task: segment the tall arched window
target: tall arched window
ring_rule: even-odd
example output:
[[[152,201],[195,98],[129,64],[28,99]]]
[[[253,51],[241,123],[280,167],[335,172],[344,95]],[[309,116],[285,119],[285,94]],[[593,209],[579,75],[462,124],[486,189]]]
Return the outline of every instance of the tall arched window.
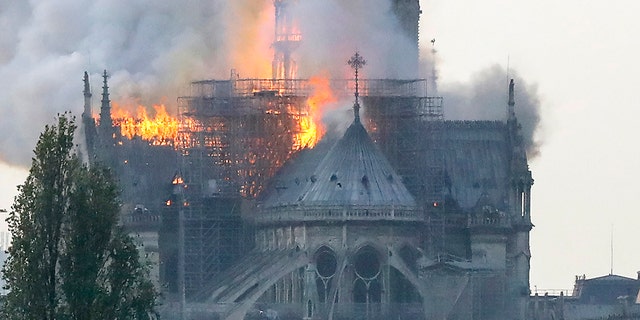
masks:
[[[334,277],[337,271],[337,259],[335,253],[330,248],[323,246],[317,250],[314,257],[316,265],[316,270],[317,274],[316,281],[318,292],[319,302],[325,302],[329,299],[328,295],[330,294],[331,286],[331,281]]]
[[[380,303],[382,294],[381,279],[381,265],[379,256],[376,250],[368,246],[359,250],[354,259],[355,278],[353,292],[353,301],[356,303],[364,303],[368,305],[371,303]]]

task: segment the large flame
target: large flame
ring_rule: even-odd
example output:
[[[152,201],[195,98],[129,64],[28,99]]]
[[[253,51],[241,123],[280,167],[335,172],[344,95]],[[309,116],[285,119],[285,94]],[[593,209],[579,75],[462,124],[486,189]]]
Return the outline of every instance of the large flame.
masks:
[[[322,135],[320,128],[315,122],[311,115],[301,115],[297,120],[300,131],[294,136],[294,149],[300,150],[306,148],[313,148],[320,139]]]
[[[148,115],[146,106],[138,106],[135,116],[124,108],[120,107],[118,103],[112,103],[112,108],[111,112],[113,120],[114,126],[119,127],[121,136],[130,139],[138,137],[149,142],[154,145],[173,145],[178,133],[179,124],[179,120],[173,117],[168,114],[164,105],[153,105],[155,115],[152,117]]]
[[[331,88],[329,78],[325,76],[314,76],[309,79],[309,83],[313,88],[312,92],[306,102],[309,109],[309,117],[301,117],[299,122],[301,130],[301,133],[297,135],[296,140],[301,142],[304,147],[313,148],[326,132],[323,122],[323,117],[325,113],[333,103],[335,103],[337,100]]]
[[[138,106],[135,114],[117,103],[113,103],[111,113],[114,126],[118,128],[122,139],[131,139],[138,138],[146,141],[151,145],[164,145],[174,147],[184,155],[189,155],[193,148],[203,147],[208,150],[207,155],[212,158],[213,163],[226,179],[238,180],[241,194],[245,196],[254,196],[260,192],[264,186],[264,180],[273,176],[276,172],[295,152],[307,148],[313,148],[326,132],[322,122],[323,114],[337,101],[332,91],[328,77],[318,76],[308,80],[310,93],[307,99],[292,99],[274,96],[266,101],[272,109],[267,110],[264,119],[266,125],[255,128],[260,134],[247,136],[242,134],[234,135],[228,128],[243,130],[243,119],[235,117],[209,117],[203,118],[182,115],[179,119],[169,115],[163,105],[153,106],[154,111],[148,112],[144,106]],[[281,90],[279,86],[274,86],[273,90]]]

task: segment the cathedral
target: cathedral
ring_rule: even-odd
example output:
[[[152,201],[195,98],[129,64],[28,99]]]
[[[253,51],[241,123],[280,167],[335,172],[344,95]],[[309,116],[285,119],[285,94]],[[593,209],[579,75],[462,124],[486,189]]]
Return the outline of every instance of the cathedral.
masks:
[[[414,155],[420,161],[413,170],[420,171],[438,166],[440,171],[427,177],[443,182],[421,186],[422,190],[410,190],[361,122],[356,101],[353,121],[341,138],[331,146],[320,146],[302,152],[283,167],[257,202],[247,221],[254,226],[255,248],[226,271],[213,278],[209,286],[189,304],[194,315],[214,310],[227,319],[246,319],[268,311],[292,319],[473,319],[525,319],[529,293],[529,271],[530,191],[533,182],[518,135],[518,125],[513,113],[514,101],[512,82],[508,105],[510,117],[506,122],[454,121],[424,122],[417,132],[438,132],[414,141],[425,154]],[[426,196],[437,192],[443,194],[442,201],[433,201]]]
[[[519,128],[513,79],[504,91],[508,93],[503,121],[452,121],[444,119],[441,97],[427,96],[425,79],[360,79],[357,72],[367,65],[359,52],[348,61],[356,75],[351,79],[332,79],[330,85],[337,94],[352,99],[353,111],[348,114],[350,124],[341,135],[327,135],[312,147],[300,144],[300,136],[308,130],[301,119],[309,114],[307,80],[297,78],[294,58],[300,37],[290,25],[292,19],[287,10],[295,0],[275,0],[276,30],[272,79],[241,79],[233,73],[230,79],[193,81],[191,95],[179,98],[180,128],[174,142],[165,145],[120,137],[110,113],[107,75],[105,71],[101,112],[98,126],[91,117],[90,94],[85,75],[85,134],[90,158],[112,165],[123,186],[123,200],[132,213],[123,220],[145,237],[145,251],[156,260],[157,281],[166,298],[160,310],[167,319],[527,319],[529,296],[529,236],[532,226],[530,207],[533,181]],[[419,6],[418,0],[393,0],[391,8],[402,34],[414,41],[417,65]]]

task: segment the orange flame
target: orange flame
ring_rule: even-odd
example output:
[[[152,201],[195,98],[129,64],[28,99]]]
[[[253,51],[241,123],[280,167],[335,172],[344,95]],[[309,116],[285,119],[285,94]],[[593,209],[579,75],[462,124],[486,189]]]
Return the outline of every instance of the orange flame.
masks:
[[[181,176],[176,175],[173,180],[172,183],[173,185],[182,184],[184,183],[184,181]]]
[[[265,78],[271,77],[272,73],[272,56],[269,49],[274,41],[273,36],[273,29],[275,13],[273,6],[270,2],[259,2],[251,0],[235,0],[229,2],[228,6],[233,14],[228,15],[229,23],[226,23],[227,40],[229,40],[230,50],[233,54],[229,57],[231,65],[235,68],[240,75],[250,75]]]
[[[178,134],[179,119],[172,117],[168,114],[164,105],[154,105],[155,116],[151,117],[147,114],[147,109],[143,106],[138,106],[135,117],[126,110],[113,102],[111,111],[114,125],[120,128],[120,132],[122,136],[131,139],[138,137],[149,142],[154,145],[172,145]]]
[[[299,131],[294,137],[294,149],[313,148],[320,139],[322,135],[321,127],[315,122],[312,115],[302,115],[296,120],[298,121]]]
[[[313,91],[307,100],[307,104],[309,108],[309,117],[301,117],[299,124],[303,132],[297,136],[297,141],[300,141],[303,146],[313,148],[326,132],[326,130],[322,121],[325,112],[329,109],[331,104],[336,102],[337,100],[331,88],[329,78],[325,76],[314,76],[309,79],[309,84],[313,87]]]

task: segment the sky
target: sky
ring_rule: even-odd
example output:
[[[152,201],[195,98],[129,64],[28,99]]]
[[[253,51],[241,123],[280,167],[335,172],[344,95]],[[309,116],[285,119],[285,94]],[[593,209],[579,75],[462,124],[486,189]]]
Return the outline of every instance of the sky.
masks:
[[[421,37],[436,38],[440,83],[471,81],[481,70],[495,64],[515,70],[528,84],[536,85],[541,107],[541,122],[535,135],[540,144],[539,155],[528,160],[535,182],[532,192],[532,219],[535,227],[531,233],[531,289],[571,289],[576,274],[594,277],[609,274],[613,265],[613,273],[635,278],[640,265],[636,244],[640,223],[637,201],[640,188],[638,133],[639,102],[636,92],[640,86],[640,39],[640,22],[635,15],[640,9],[640,2],[629,0],[602,1],[572,0],[555,1],[547,0],[524,1],[520,0],[444,1],[422,1]],[[613,246],[613,264],[610,259]]]
[[[525,83],[516,83],[538,99],[540,122],[533,135],[539,149],[528,159],[535,182],[532,192],[532,217],[535,227],[531,233],[531,290],[571,289],[576,274],[594,277],[613,273],[634,278],[640,267],[640,259],[635,246],[640,220],[635,201],[640,191],[640,170],[634,170],[640,161],[635,131],[639,107],[634,89],[639,88],[640,22],[635,15],[640,9],[640,2],[629,0],[600,1],[574,0],[553,1],[549,0],[421,0],[422,12],[420,30],[422,53],[432,50],[429,41],[435,37],[435,56],[439,87],[443,92],[486,80],[487,71],[498,69],[506,70]],[[201,12],[206,3],[215,10],[241,10],[258,0],[218,1],[190,1],[188,5],[175,6],[168,1],[150,14],[135,15],[156,2],[139,0],[128,6],[124,1],[101,0],[87,5],[87,18],[71,15],[85,0],[30,1],[33,13],[23,1],[0,0],[0,24],[4,34],[0,43],[0,89],[2,113],[0,147],[0,208],[9,209],[18,184],[25,179],[31,150],[43,125],[53,120],[55,113],[65,110],[81,111],[81,78],[83,69],[88,69],[94,81],[106,64],[113,69],[110,85],[122,89],[118,99],[141,99],[180,83],[210,75],[228,74],[228,65],[233,63],[233,57],[224,56],[222,49],[243,47],[247,43],[222,41],[216,34],[223,33],[230,39],[244,30],[220,27],[226,21],[211,19]],[[118,52],[123,45],[112,38],[96,36],[106,34],[119,35],[135,19],[139,37],[126,38],[130,52]],[[21,105],[22,100],[55,106],[40,110]],[[258,11],[244,18],[257,21],[263,19]],[[116,19],[104,13],[110,11],[122,13]],[[70,82],[70,86],[55,87],[56,82]],[[148,56],[146,49],[163,52]],[[103,23],[93,25],[88,19]]]

